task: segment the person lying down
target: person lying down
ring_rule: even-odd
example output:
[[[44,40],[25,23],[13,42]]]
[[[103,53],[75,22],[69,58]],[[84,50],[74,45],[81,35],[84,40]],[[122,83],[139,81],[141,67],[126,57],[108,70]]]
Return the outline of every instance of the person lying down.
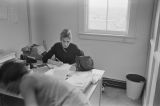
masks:
[[[86,97],[80,90],[73,86],[68,83],[64,80],[63,81],[53,76],[42,74],[44,73],[29,73],[29,71],[28,71],[23,63],[12,61],[6,61],[0,68],[0,82],[4,84],[6,87],[9,86],[15,86],[12,88],[16,88],[17,92],[18,90],[24,99],[25,105],[26,106],[90,106],[90,102],[89,101]],[[17,82],[16,83],[16,84],[13,83]]]

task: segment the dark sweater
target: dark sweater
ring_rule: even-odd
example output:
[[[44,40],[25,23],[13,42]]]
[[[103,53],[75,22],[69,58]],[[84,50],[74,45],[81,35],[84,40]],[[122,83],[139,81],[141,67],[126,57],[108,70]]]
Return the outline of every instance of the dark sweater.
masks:
[[[57,42],[59,43],[54,44],[48,52],[43,56],[42,60],[45,64],[48,60],[49,59],[50,59],[54,54],[56,58],[57,58],[64,63],[72,64],[76,62],[75,61],[76,56],[80,56],[84,55],[83,51],[80,50],[75,44],[71,43],[70,43],[69,47],[64,49],[62,46],[61,42]]]

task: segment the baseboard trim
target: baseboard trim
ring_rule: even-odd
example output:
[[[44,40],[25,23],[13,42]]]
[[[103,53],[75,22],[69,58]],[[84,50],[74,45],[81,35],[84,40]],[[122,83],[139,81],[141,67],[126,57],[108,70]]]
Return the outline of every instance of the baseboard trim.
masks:
[[[103,83],[102,83],[104,87],[106,86],[119,88],[124,89],[126,89],[126,81],[125,81],[114,79],[103,77]]]

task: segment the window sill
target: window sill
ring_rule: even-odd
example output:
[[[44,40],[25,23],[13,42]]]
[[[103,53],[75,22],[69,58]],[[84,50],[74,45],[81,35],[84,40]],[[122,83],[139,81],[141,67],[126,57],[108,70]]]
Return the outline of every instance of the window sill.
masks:
[[[101,34],[87,33],[79,33],[79,37],[82,39],[90,40],[94,40],[107,41],[115,42],[126,43],[134,43],[136,39],[137,38],[132,36],[118,35],[111,35]]]

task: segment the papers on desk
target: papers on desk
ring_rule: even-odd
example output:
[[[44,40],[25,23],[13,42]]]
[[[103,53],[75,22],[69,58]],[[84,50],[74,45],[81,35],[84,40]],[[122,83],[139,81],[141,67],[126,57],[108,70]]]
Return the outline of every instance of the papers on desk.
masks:
[[[101,79],[104,73],[104,70],[92,69],[92,83],[94,84],[100,79]]]
[[[86,72],[77,72],[77,70],[74,74],[73,72],[72,74],[66,81],[75,86],[84,92],[85,92],[88,87],[90,84],[94,84],[98,82],[99,79],[101,79],[104,72],[105,71],[101,70],[93,69],[93,70]]]
[[[55,68],[59,70],[69,70],[71,66],[72,65],[67,64],[63,64],[59,66],[55,65],[56,64],[51,64],[47,63],[47,66],[51,69]]]
[[[70,71],[70,67],[72,66],[68,64],[64,64],[61,66],[60,67],[56,66],[52,69],[51,69],[44,73],[47,75],[55,75],[55,77],[57,77],[59,79],[65,80],[66,79],[68,74]]]
[[[39,67],[31,69],[32,72],[44,73],[48,71],[49,70],[47,66],[42,66],[44,67]]]
[[[51,64],[47,64],[47,66],[51,69],[55,68],[56,67],[58,66]]]
[[[52,75],[58,78],[59,79],[65,80],[69,83],[78,88],[84,92],[85,92],[89,85],[91,84],[95,84],[97,83],[99,79],[101,79],[104,72],[103,70],[93,69],[90,71],[82,72],[74,70],[71,70],[71,68],[72,66],[68,64],[63,64],[62,66],[58,67],[54,67],[54,68],[49,70],[46,72],[44,73],[47,75]]]
[[[92,78],[92,72],[90,71],[88,72],[77,72],[71,76],[66,80],[68,82],[74,86],[78,88],[84,92],[89,85],[91,84]]]

